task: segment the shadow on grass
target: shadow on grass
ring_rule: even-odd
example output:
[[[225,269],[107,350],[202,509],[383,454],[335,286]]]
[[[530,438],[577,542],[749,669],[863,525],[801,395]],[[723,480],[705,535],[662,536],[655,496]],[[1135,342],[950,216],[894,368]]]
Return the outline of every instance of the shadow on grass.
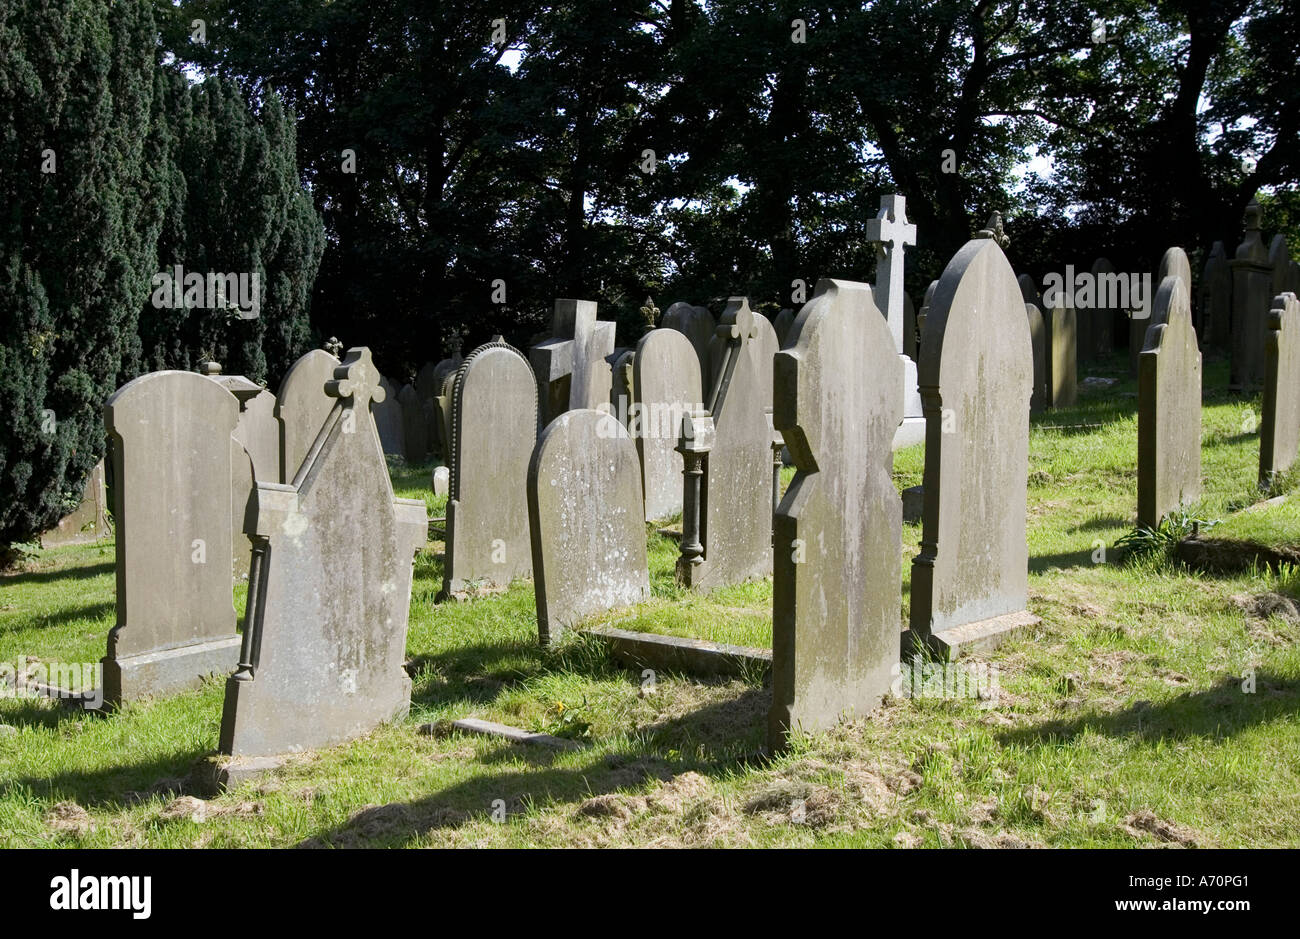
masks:
[[[36,796],[53,802],[70,800],[85,808],[120,809],[135,803],[144,794],[168,792],[179,793],[187,792],[189,775],[196,762],[211,754],[210,750],[192,748],[178,751],[130,765],[118,765],[100,769],[64,771],[44,776],[26,776],[13,781],[8,785],[30,789]]]
[[[531,806],[580,801],[608,793],[636,788],[653,779],[667,780],[691,769],[705,773],[761,760],[764,720],[771,693],[754,687],[733,699],[716,702],[690,713],[646,727],[636,736],[635,752],[589,758],[577,766],[555,766],[556,755],[524,752],[524,746],[505,743],[481,757],[482,763],[526,762],[528,766],[515,772],[476,777],[411,802],[393,803],[361,810],[344,823],[301,842],[298,847],[401,847],[431,830],[456,828],[473,821],[486,819],[503,806],[508,816],[525,811]],[[708,743],[716,735],[728,736],[728,753],[711,760]]]
[[[1122,516],[1112,515],[1092,519],[1077,525],[1069,529],[1069,533],[1106,530],[1119,528],[1126,530],[1132,527],[1133,521],[1132,516]]]
[[[0,633],[12,633],[32,629],[47,629],[60,627],[80,620],[99,620],[114,612],[115,606],[113,600],[69,608],[60,608],[57,613],[35,614],[24,620],[15,621],[7,627],[0,627]],[[32,654],[41,654],[39,650],[33,650]]]
[[[17,573],[0,574],[0,582],[7,586],[14,585],[45,583],[68,579],[89,579],[114,573],[114,562],[110,560],[96,564],[71,566],[57,569]]]
[[[1199,737],[1225,739],[1250,727],[1293,717],[1300,711],[1300,681],[1258,672],[1253,695],[1243,692],[1241,678],[1229,677],[1209,689],[1188,692],[1158,704],[1142,701],[1112,713],[1089,713],[1067,720],[1051,720],[1033,727],[1004,731],[997,736],[1001,744],[1029,747],[1067,743],[1089,731],[1116,738],[1134,738],[1150,743]]]

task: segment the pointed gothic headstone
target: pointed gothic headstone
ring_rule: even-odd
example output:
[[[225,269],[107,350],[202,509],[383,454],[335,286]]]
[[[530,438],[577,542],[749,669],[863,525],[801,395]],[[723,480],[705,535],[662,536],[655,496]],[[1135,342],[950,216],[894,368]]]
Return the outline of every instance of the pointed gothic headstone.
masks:
[[[594,301],[559,299],[555,304],[550,338],[532,348],[529,357],[539,384],[539,409],[541,426],[548,424],[560,414],[569,410],[602,408],[611,400],[612,374],[607,358],[614,351],[615,323],[597,320],[597,305]]]
[[[902,414],[901,363],[868,284],[823,279],[793,326],[786,348],[776,356],[776,424],[792,454],[798,470],[775,516],[772,705],[769,715],[769,743],[779,749],[790,730],[822,731],[850,712],[861,715],[874,708],[889,689],[898,662],[901,597],[901,502],[892,480],[892,439]]]

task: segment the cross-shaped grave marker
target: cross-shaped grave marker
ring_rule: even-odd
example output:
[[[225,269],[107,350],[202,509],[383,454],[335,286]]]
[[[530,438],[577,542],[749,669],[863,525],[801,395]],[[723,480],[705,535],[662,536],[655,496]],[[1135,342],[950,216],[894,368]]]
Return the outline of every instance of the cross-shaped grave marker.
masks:
[[[552,323],[551,338],[531,348],[529,358],[539,382],[539,417],[542,427],[565,411],[608,406],[612,387],[612,371],[606,359],[613,353],[616,323],[596,320],[597,305],[594,301],[559,299],[555,304]]]

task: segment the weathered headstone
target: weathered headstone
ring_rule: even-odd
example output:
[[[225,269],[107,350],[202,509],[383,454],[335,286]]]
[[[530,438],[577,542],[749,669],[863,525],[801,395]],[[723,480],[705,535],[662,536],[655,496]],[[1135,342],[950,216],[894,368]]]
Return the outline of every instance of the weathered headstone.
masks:
[[[108,537],[111,527],[109,523],[104,461],[100,460],[92,469],[86,479],[80,502],[74,510],[60,519],[56,526],[40,534],[40,543],[43,549],[60,545],[92,542]]]
[[[1275,297],[1269,316],[1269,333],[1266,351],[1266,369],[1260,442],[1259,478],[1261,485],[1267,486],[1279,474],[1286,472],[1294,464],[1300,439],[1300,303],[1294,293],[1289,292]]]
[[[688,338],[677,330],[657,329],[646,334],[639,342],[632,363],[634,401],[628,424],[629,433],[635,441],[642,472],[646,520],[662,519],[681,511],[683,503],[683,463],[681,453],[676,450],[682,416],[703,408],[703,395],[696,353]]]
[[[1221,350],[1230,348],[1230,316],[1232,297],[1232,276],[1223,242],[1215,241],[1204,266],[1199,293],[1200,332],[1202,344]]]
[[[903,293],[903,352],[915,365],[917,352],[918,334],[916,326],[916,308],[912,304],[912,298]]]
[[[779,311],[773,321],[773,327],[776,334],[779,346],[783,348],[785,345],[787,336],[792,325],[796,317],[795,310],[788,308],[784,308]]]
[[[959,250],[942,274],[931,306],[919,372],[927,424],[924,479],[924,518],[920,553],[913,561],[911,585],[911,634],[942,655],[995,644],[1010,630],[1037,621],[1026,612],[1028,548],[1026,539],[1029,409],[1033,369],[1029,330],[1017,278],[996,240],[975,238]]]
[[[1046,409],[1048,397],[1047,376],[1047,360],[1046,329],[1042,314],[1035,303],[1027,302],[1024,305],[1029,325],[1033,360],[1033,376],[1030,409],[1031,413],[1039,413]]]
[[[384,454],[404,455],[405,451],[403,425],[403,415],[401,403],[398,399],[398,389],[388,378],[382,377],[380,383],[385,393],[383,402],[372,403],[372,411]]]
[[[1268,260],[1272,269],[1271,282],[1271,289],[1274,297],[1292,289],[1290,284],[1291,276],[1291,261],[1286,236],[1280,233],[1275,236],[1270,244]]]
[[[426,540],[426,511],[422,501],[394,498],[369,405],[383,393],[367,348],[351,348],[324,389],[334,404],[293,485],[259,483],[252,529],[257,542],[249,594],[250,622],[244,634],[238,669],[227,681],[220,752],[235,758],[266,757],[346,742],[408,711],[411,684],[403,668],[414,556]]]
[[[531,367],[522,354],[498,337],[472,351],[462,364],[452,388],[451,471],[443,597],[455,597],[467,591],[470,583],[505,588],[513,579],[531,576],[532,564],[526,493],[529,463],[537,436],[537,386]]]
[[[1167,267],[1172,272],[1161,280],[1141,356],[1139,378],[1138,449],[1138,525],[1153,529],[1170,512],[1197,499],[1201,490],[1200,465],[1201,425],[1201,357],[1191,316],[1188,285],[1176,262]]]
[[[332,403],[324,391],[325,382],[330,381],[339,362],[337,358],[324,350],[312,350],[297,360],[285,375],[276,394],[276,414],[281,426],[281,482],[292,482],[332,407]]]
[[[462,353],[463,345],[463,337],[457,332],[453,332],[447,340],[447,347],[450,352],[449,356],[439,361],[434,368],[427,389],[416,388],[425,397],[431,420],[430,429],[430,437],[432,448],[444,461],[449,461],[450,440],[448,436],[450,429],[450,415],[444,412],[444,403],[450,403],[444,399],[448,378],[456,374],[464,360]]]
[[[1054,409],[1073,406],[1077,400],[1077,365],[1078,355],[1077,334],[1078,312],[1072,307],[1058,307],[1049,311],[1045,319],[1047,351],[1046,400],[1047,406]]]
[[[676,330],[687,336],[695,350],[700,363],[702,389],[710,389],[712,381],[710,347],[717,328],[717,322],[709,310],[703,306],[695,306],[682,302],[675,302],[668,307],[661,320],[661,327]]]
[[[431,484],[433,493],[437,496],[449,496],[450,492],[450,471],[448,467],[443,464],[434,468],[431,475]]]
[[[1037,288],[1036,283],[1032,277],[1026,274],[1020,274],[1017,279],[1024,302],[1028,304],[1033,304],[1041,309],[1042,300]]]
[[[1237,249],[1235,259],[1229,262],[1233,280],[1231,325],[1232,335],[1232,351],[1229,388],[1234,391],[1251,392],[1259,387],[1264,377],[1264,351],[1270,308],[1273,271],[1260,231],[1262,209],[1253,197],[1244,214],[1245,236]]]
[[[901,503],[892,480],[892,440],[902,414],[901,363],[869,285],[823,279],[795,323],[785,350],[775,357],[776,425],[794,456],[797,472],[775,516],[772,705],[769,715],[769,743],[779,749],[790,730],[822,731],[847,713],[863,714],[875,707],[889,689],[898,662],[901,597]]]
[[[1115,349],[1116,322],[1124,313],[1115,301],[1115,293],[1112,285],[1116,284],[1119,275],[1110,260],[1102,256],[1095,261],[1091,269],[1094,286],[1094,307],[1080,313],[1081,317],[1092,319],[1089,336],[1093,344],[1092,360],[1108,358]]]
[[[147,374],[125,384],[104,405],[105,424],[110,438],[116,537],[116,625],[110,633],[104,665],[105,700],[110,704],[196,687],[206,675],[234,670],[239,648],[232,589],[232,435],[239,417],[238,400],[220,385],[193,372],[166,371]]]
[[[885,314],[896,351],[904,360],[903,387],[904,417],[894,437],[893,449],[920,443],[925,439],[925,424],[917,381],[916,363],[907,355],[903,337],[906,329],[904,277],[904,253],[907,246],[916,244],[917,227],[906,219],[905,198],[899,194],[881,196],[879,214],[866,222],[866,238],[876,244],[877,282],[874,288],[874,300]]]
[[[401,407],[404,451],[405,459],[411,463],[422,463],[429,457],[428,420],[428,412],[425,404],[414,387],[408,384],[402,387],[398,395],[398,401]]]
[[[527,488],[537,615],[541,643],[546,644],[585,617],[606,609],[638,603],[650,597],[643,506],[636,449],[628,433],[613,415],[583,408],[559,415],[541,434],[529,465]]]
[[[612,374],[608,358],[614,350],[615,323],[597,320],[597,304],[592,301],[560,299],[555,302],[552,322],[551,337],[530,350],[529,359],[539,383],[539,414],[542,427],[567,410],[590,409],[606,406],[611,399]]]
[[[683,537],[677,567],[678,580],[690,589],[711,589],[772,573],[771,534],[772,484],[773,469],[772,376],[775,337],[765,319],[752,313],[745,298],[730,298],[717,330],[715,381],[706,406],[716,434],[680,442],[684,461]]]

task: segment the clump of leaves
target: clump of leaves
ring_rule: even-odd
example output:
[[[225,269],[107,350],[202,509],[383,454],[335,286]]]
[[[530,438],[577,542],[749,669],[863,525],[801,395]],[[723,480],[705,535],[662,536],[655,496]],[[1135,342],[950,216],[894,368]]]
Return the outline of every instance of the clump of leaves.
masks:
[[[1122,561],[1128,562],[1146,558],[1171,557],[1178,543],[1191,534],[1207,531],[1218,524],[1220,520],[1209,521],[1182,510],[1178,510],[1163,518],[1156,528],[1138,527],[1116,541],[1114,547],[1121,552]]]
[[[558,699],[545,713],[545,723],[544,732],[556,737],[570,739],[582,739],[590,736],[592,725],[583,715],[590,710],[585,695],[581,706],[571,706]]]
[[[1268,590],[1276,593],[1285,595],[1295,599],[1300,599],[1300,565],[1284,562],[1277,566],[1276,570],[1265,568],[1261,575]]]

